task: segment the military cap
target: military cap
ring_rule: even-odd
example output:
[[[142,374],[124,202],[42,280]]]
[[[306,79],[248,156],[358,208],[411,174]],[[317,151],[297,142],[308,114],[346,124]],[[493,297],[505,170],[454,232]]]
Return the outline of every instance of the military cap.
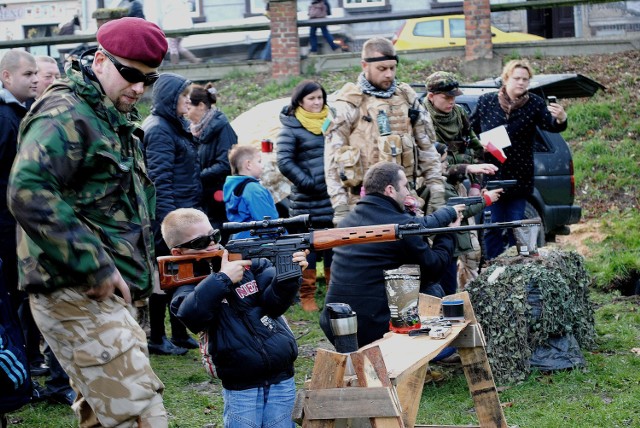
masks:
[[[168,49],[168,45],[164,32],[155,24],[142,18],[128,17],[122,18],[110,21],[102,25],[98,30],[96,36],[97,40],[101,47],[113,55],[134,61],[141,62],[147,66],[155,68],[159,66],[163,60]]]
[[[427,77],[425,86],[428,92],[435,93],[443,93],[449,96],[456,96],[464,94],[459,88],[459,83],[455,76],[451,73],[442,71],[438,71]]]

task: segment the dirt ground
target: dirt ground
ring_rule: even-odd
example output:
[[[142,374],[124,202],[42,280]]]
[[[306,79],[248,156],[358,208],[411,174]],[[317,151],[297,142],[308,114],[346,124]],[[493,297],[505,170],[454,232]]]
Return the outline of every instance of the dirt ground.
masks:
[[[603,241],[606,236],[599,231],[599,221],[596,219],[589,219],[589,220],[570,226],[571,233],[565,236],[557,235],[555,243],[549,243],[550,246],[555,245],[566,250],[575,250],[584,257],[587,258],[592,255],[586,243],[591,243],[591,245]]]

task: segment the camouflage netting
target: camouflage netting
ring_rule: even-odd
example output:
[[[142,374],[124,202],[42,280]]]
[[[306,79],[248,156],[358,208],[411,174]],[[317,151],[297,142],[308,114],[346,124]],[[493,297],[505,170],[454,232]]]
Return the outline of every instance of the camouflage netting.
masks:
[[[545,344],[550,337],[573,335],[582,349],[591,349],[594,345],[595,337],[593,309],[588,297],[589,276],[584,266],[584,258],[575,252],[541,249],[538,257],[511,256],[507,253],[497,259],[475,280],[467,286],[476,316],[483,329],[487,344],[486,349],[496,383],[506,384],[524,380],[530,371],[530,360],[532,353],[537,347]]]

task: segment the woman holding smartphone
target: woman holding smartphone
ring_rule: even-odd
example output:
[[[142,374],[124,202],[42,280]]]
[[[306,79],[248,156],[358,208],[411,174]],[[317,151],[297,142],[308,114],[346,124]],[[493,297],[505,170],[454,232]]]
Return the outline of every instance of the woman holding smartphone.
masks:
[[[479,99],[476,109],[470,117],[471,124],[476,134],[504,125],[512,145],[505,148],[506,161],[503,163],[489,155],[487,161],[494,163],[499,169],[495,176],[495,180],[516,179],[518,184],[514,187],[501,194],[500,200],[489,207],[492,222],[520,220],[524,218],[525,207],[527,198],[533,191],[534,163],[533,144],[537,127],[550,132],[563,132],[567,127],[567,114],[559,103],[551,103],[547,106],[544,99],[528,91],[530,81],[533,76],[533,70],[528,60],[512,60],[504,66],[502,74],[502,86],[499,91],[482,95]],[[485,256],[487,260],[497,257],[509,246],[516,245],[512,230],[493,229],[485,231]]]

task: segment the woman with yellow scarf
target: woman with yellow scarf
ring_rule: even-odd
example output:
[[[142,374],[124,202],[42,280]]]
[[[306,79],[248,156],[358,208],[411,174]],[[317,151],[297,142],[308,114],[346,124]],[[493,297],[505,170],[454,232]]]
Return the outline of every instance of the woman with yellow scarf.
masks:
[[[291,104],[284,107],[280,114],[282,127],[277,139],[277,164],[282,174],[292,182],[290,201],[291,215],[309,214],[312,226],[317,228],[332,228],[333,210],[326,187],[324,171],[324,137],[322,129],[329,113],[325,88],[315,81],[306,80],[301,82],[294,88],[291,99]],[[300,291],[300,297],[303,310],[310,312],[319,310],[315,300],[316,282],[316,265],[317,255],[313,252],[306,257],[310,265],[303,273],[303,281]],[[328,287],[330,279],[331,250],[323,251],[325,280]]]

